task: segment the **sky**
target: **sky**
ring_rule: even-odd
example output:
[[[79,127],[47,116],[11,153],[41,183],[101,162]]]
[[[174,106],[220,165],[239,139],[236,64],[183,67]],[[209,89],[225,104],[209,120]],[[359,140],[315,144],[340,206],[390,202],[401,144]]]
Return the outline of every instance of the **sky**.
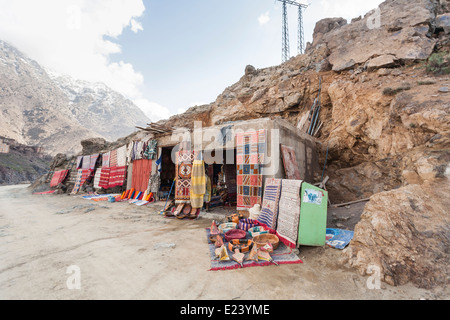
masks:
[[[278,0],[169,0],[0,0],[0,39],[9,43],[46,68],[57,73],[70,75],[76,79],[94,82],[101,82],[124,95],[142,109],[152,121],[158,121],[183,112],[192,106],[212,103],[228,87],[240,80],[247,65],[264,68],[280,64],[282,59],[281,43],[282,5]],[[312,35],[316,22],[323,18],[342,17],[349,21],[377,7],[383,0],[296,0],[309,6],[304,12],[304,25],[306,42],[312,42]],[[297,7],[289,6],[289,25],[291,56],[297,55]]]

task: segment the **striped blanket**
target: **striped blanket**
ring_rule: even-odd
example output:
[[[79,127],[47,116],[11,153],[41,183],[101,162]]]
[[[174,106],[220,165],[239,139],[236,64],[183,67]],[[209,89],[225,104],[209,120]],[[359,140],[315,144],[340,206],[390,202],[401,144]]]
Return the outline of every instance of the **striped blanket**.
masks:
[[[113,188],[119,186],[123,186],[124,184],[127,172],[127,168],[126,166],[123,166],[119,167],[111,167],[110,170],[109,181],[108,188]]]
[[[73,189],[72,194],[77,194],[81,189],[84,184],[91,176],[93,172],[91,169],[79,169],[77,175],[76,182],[75,180],[75,185]]]
[[[62,170],[64,171],[59,171],[55,172],[50,183],[50,187],[55,187],[59,184],[63,182],[66,178],[69,172],[69,170]]]
[[[272,229],[275,229],[276,227],[278,216],[278,208],[281,191],[282,185],[282,180],[280,179],[269,178],[266,179],[264,195],[261,211],[261,213],[258,218],[258,222],[259,221],[267,226]]]

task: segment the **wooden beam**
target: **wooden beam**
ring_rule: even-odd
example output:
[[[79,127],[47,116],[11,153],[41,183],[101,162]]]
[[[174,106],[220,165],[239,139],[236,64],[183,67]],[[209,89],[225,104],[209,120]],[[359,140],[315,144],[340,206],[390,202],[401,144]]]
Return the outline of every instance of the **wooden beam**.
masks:
[[[334,205],[331,207],[336,208],[341,207],[349,205],[363,202],[367,202],[370,201],[370,198],[366,198],[368,199],[363,199],[350,202],[339,204]]]

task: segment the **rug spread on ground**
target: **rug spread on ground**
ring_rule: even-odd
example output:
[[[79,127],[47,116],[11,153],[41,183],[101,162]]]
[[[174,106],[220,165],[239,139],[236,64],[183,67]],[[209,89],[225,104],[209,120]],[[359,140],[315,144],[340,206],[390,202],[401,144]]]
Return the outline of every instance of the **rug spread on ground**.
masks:
[[[211,267],[210,271],[215,271],[237,269],[242,267],[238,263],[232,260],[228,261],[219,261],[216,257],[215,250],[217,249],[214,244],[210,242],[210,230],[208,227],[206,230],[206,237],[208,244],[210,253]],[[289,264],[299,264],[304,263],[298,257],[292,250],[292,249],[285,245],[280,241],[278,248],[270,255],[278,265]],[[243,268],[263,266],[275,266],[275,264],[271,262],[261,260],[257,262],[253,261],[245,261],[248,257],[250,253],[246,253],[243,265]],[[230,256],[233,254],[227,249]],[[226,247],[228,247],[228,243],[225,243]]]

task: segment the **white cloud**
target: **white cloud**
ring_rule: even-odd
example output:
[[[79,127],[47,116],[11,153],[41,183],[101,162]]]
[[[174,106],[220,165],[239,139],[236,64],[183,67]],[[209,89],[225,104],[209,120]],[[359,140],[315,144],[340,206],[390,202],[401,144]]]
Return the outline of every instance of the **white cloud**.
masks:
[[[143,99],[137,99],[132,101],[141,109],[142,109],[145,114],[149,117],[152,122],[156,122],[160,120],[167,119],[172,115],[172,114],[169,109],[154,102],[141,98]]]
[[[148,115],[152,115],[152,120],[170,115],[167,109],[143,98],[142,88],[144,81],[143,75],[134,69],[133,65],[124,61],[112,62],[110,56],[121,52],[121,47],[116,41],[127,27],[136,33],[143,30],[142,24],[138,21],[145,11],[143,0],[16,0],[0,0],[0,38],[10,43],[45,67],[62,74],[68,74],[77,79],[95,82],[102,82],[138,104]]]
[[[267,11],[267,12],[259,16],[258,21],[261,26],[267,24],[270,20],[269,11]]]

